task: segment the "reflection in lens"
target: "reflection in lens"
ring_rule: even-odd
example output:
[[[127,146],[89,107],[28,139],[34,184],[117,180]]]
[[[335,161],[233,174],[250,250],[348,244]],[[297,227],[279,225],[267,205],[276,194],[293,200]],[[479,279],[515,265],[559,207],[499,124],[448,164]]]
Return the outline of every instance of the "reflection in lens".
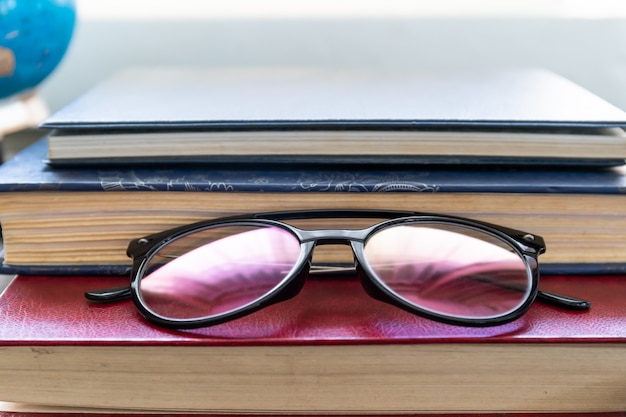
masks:
[[[507,243],[485,233],[461,226],[417,223],[409,225],[391,226],[376,233],[365,243],[365,258],[380,281],[399,297],[411,304],[429,311],[454,318],[483,319],[506,315],[521,306],[528,298],[531,286],[531,280],[524,261]]]
[[[182,237],[166,245],[150,258],[145,268],[146,272],[140,283],[140,295],[147,307],[155,313],[168,319],[193,319],[214,317],[247,305],[261,298],[279,285],[296,264],[300,254],[300,244],[297,238],[286,230],[276,227],[235,225],[216,227]]]

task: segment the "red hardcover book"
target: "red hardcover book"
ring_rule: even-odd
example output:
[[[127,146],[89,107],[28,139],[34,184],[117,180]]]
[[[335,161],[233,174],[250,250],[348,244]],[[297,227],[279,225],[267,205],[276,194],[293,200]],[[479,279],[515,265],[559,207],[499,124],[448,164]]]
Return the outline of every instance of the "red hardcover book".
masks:
[[[626,411],[626,276],[578,277],[543,277],[542,289],[590,299],[593,308],[586,312],[570,312],[537,303],[523,317],[509,324],[488,328],[465,328],[429,321],[369,298],[352,276],[310,279],[297,297],[237,320],[209,328],[180,331],[162,329],[144,321],[130,301],[113,304],[92,304],[83,299],[83,291],[128,284],[128,277],[17,277],[0,297],[0,400],[48,405],[127,410],[136,409],[215,413],[384,414],[392,413],[595,412]]]

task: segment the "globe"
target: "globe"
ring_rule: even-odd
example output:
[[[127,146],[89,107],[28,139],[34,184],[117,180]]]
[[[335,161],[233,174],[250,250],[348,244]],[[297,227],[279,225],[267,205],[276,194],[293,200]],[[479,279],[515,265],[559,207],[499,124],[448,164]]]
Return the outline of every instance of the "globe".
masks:
[[[0,0],[0,99],[24,92],[34,88],[46,78],[57,66],[63,57],[71,41],[76,19],[74,0]]]

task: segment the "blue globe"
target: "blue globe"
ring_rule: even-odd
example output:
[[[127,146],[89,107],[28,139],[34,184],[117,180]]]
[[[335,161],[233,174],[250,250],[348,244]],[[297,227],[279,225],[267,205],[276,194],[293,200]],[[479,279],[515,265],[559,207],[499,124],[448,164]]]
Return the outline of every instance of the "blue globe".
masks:
[[[34,88],[56,68],[69,46],[76,20],[76,13],[74,0],[0,0],[0,99]]]

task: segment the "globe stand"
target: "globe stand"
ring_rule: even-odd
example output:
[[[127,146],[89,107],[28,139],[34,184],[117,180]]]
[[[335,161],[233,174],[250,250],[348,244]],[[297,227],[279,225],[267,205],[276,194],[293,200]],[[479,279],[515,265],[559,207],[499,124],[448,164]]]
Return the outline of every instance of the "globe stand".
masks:
[[[36,127],[48,117],[50,113],[47,104],[35,90],[30,91],[5,100],[0,100],[0,141],[6,135],[30,128]],[[0,161],[2,161],[1,155],[0,153]]]

